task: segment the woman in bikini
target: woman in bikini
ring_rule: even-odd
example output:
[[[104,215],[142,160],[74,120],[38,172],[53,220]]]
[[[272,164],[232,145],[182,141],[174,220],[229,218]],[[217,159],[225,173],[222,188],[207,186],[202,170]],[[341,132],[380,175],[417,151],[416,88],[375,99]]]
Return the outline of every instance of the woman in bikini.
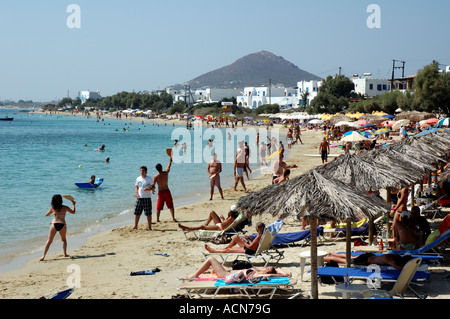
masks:
[[[72,199],[73,209],[70,208],[62,204],[62,198],[60,194],[52,196],[51,207],[45,215],[46,216],[53,214],[53,219],[49,231],[49,236],[46,244],[44,249],[44,253],[40,260],[43,261],[50,246],[57,232],[59,232],[62,240],[63,246],[64,257],[69,257],[66,251],[67,247],[66,234],[67,229],[65,220],[65,216],[67,212],[75,215],[75,206],[76,202]]]
[[[272,266],[264,267],[260,269],[255,268],[251,268],[244,270],[230,270],[224,267],[218,260],[213,257],[209,257],[200,267],[195,273],[191,275],[184,278],[185,279],[193,279],[197,278],[211,268],[213,274],[217,275],[218,278],[224,278],[228,275],[243,271],[247,280],[254,277],[292,277],[292,273],[286,273],[279,269],[277,269]]]
[[[251,241],[249,236],[240,237],[239,235],[233,235],[231,242],[227,246],[222,249],[214,249],[210,247],[206,244],[204,246],[207,251],[211,253],[243,253],[251,255],[255,254],[260,242],[262,236],[265,229],[265,224],[259,221],[256,225],[257,236]]]

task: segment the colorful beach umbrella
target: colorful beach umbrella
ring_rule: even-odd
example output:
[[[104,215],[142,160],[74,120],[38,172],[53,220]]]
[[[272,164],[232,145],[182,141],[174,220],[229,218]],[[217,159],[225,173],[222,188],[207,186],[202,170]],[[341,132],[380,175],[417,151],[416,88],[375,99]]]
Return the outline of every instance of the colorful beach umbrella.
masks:
[[[352,131],[352,133],[348,135],[343,137],[342,140],[342,141],[351,142],[355,142],[367,140],[369,139],[363,136],[359,133],[355,131]]]
[[[377,130],[375,132],[376,135],[384,134],[390,132],[390,130],[385,128]]]
[[[432,118],[430,119],[425,120],[425,123],[431,125],[433,125],[437,123],[438,122],[440,121],[436,118]]]
[[[368,122],[367,120],[359,120],[355,122],[357,123],[357,124],[361,126],[363,126],[369,123]]]
[[[440,120],[436,123],[436,127],[441,127],[445,126],[449,127],[450,125],[450,118],[445,118]]]

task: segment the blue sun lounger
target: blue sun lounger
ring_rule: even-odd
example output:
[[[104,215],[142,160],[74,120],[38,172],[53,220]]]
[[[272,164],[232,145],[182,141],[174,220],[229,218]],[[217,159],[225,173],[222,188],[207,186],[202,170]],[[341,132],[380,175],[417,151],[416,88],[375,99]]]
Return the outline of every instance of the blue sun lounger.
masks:
[[[356,280],[354,279],[365,280],[370,279],[374,280],[378,278],[383,282],[395,282],[398,278],[402,270],[392,270],[390,269],[386,270],[381,268],[379,272],[374,272],[366,268],[358,268],[336,267],[318,267],[318,277],[325,277],[344,278],[347,274],[350,280]],[[431,274],[429,272],[421,271],[417,271],[412,279],[412,283],[420,284],[424,282],[428,279]]]
[[[225,290],[237,291],[241,294],[247,296],[250,300],[253,295],[259,298],[261,291],[269,291],[269,297],[263,297],[265,298],[272,299],[276,291],[281,288],[288,289],[293,289],[296,283],[295,279],[287,277],[272,277],[268,280],[264,280],[257,283],[251,283],[247,282],[227,284],[221,279],[214,281],[191,281],[182,283],[176,288],[179,290],[185,290],[191,299],[194,297],[194,293],[201,297],[205,297],[207,292],[213,292],[212,299],[214,299],[220,291]]]

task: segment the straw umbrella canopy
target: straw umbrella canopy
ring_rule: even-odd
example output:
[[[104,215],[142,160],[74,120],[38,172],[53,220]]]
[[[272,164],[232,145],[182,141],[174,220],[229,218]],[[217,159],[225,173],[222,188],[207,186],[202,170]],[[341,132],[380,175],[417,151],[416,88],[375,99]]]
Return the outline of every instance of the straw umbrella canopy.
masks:
[[[410,175],[415,174],[416,170],[410,169],[404,165],[396,165],[394,170],[388,161],[374,161],[372,157],[368,156],[369,152],[358,154],[345,154],[328,163],[318,168],[316,170],[326,178],[337,180],[348,185],[353,185],[354,188],[363,191],[375,191],[391,187],[398,188],[408,185],[417,180],[415,176]]]
[[[390,205],[379,197],[359,191],[341,182],[327,179],[315,170],[311,170],[303,174],[280,184],[268,186],[256,192],[240,198],[237,204],[240,211],[253,215],[257,214],[268,213],[275,215],[280,213],[285,216],[309,217],[311,229],[311,290],[313,298],[318,299],[317,260],[317,219],[333,219],[345,221],[349,224],[351,220],[368,217],[372,218],[390,209]]]
[[[330,119],[330,123],[333,125],[339,122],[353,122],[354,119],[350,117],[343,114],[339,114],[332,116]]]
[[[407,112],[403,112],[396,115],[396,120],[404,119],[408,119],[411,121],[416,122],[420,122],[420,121],[429,119],[435,117],[435,115],[431,113],[414,111],[409,111]]]
[[[450,170],[446,171],[442,173],[441,172],[440,179],[442,181],[450,181]]]

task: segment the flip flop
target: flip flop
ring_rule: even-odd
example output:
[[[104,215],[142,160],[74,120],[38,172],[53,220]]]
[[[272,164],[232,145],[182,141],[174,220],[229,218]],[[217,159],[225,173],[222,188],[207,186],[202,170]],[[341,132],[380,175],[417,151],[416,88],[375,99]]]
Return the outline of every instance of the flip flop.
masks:
[[[155,255],[159,255],[164,257],[168,257],[170,256],[166,253],[155,253]]]

